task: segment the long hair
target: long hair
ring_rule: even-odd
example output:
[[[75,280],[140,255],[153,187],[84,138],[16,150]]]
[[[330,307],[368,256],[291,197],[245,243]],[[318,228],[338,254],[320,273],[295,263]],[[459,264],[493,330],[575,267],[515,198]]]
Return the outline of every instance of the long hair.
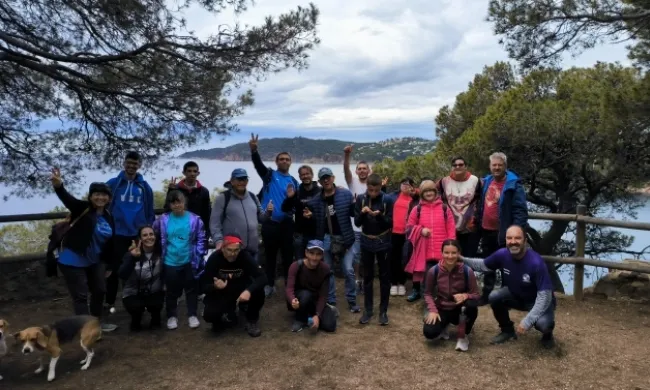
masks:
[[[155,241],[153,251],[154,256],[161,257],[162,257],[162,248],[161,239],[156,233],[152,225],[146,225],[140,226],[138,229],[137,236],[141,243],[141,232],[145,229],[149,228],[150,230],[151,228],[154,233],[155,237]]]

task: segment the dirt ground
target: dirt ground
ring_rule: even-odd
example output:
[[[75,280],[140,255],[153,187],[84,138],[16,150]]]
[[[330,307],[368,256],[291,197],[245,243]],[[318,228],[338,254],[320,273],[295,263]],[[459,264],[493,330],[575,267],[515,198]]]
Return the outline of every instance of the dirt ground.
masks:
[[[338,331],[334,334],[303,332],[296,334],[290,332],[290,319],[281,294],[267,300],[260,323],[263,333],[259,339],[250,338],[240,326],[217,337],[210,333],[205,323],[197,330],[190,330],[183,315],[177,331],[163,330],[133,334],[128,331],[128,315],[121,310],[110,319],[121,327],[98,343],[95,357],[89,370],[82,373],[78,362],[85,356],[76,342],[67,345],[58,366],[56,380],[48,385],[45,372],[39,375],[32,373],[37,366],[34,356],[22,357],[9,336],[10,354],[0,362],[0,372],[4,377],[0,389],[158,389],[251,389],[443,389],[650,389],[647,365],[650,347],[650,306],[623,302],[610,302],[591,299],[579,304],[568,298],[559,298],[556,334],[558,345],[554,350],[543,350],[539,345],[539,334],[533,330],[517,341],[500,346],[489,346],[489,340],[498,330],[489,308],[482,308],[471,339],[470,351],[464,354],[454,351],[454,341],[427,343],[422,336],[422,304],[408,304],[403,297],[392,298],[389,311],[390,325],[381,328],[375,320],[365,327],[358,324],[359,315],[342,310]],[[0,302],[0,317],[10,320],[12,333],[26,326],[44,324],[70,314],[70,301],[66,298],[57,300],[50,299]],[[339,279],[338,293],[342,295],[343,285]],[[522,319],[522,314],[514,313],[513,319]]]

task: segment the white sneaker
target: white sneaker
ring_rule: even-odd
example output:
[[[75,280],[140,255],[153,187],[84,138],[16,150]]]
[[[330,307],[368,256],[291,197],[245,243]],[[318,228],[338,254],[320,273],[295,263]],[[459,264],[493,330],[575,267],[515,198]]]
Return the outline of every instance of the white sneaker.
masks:
[[[400,296],[405,296],[406,294],[406,290],[404,285],[398,285],[397,288],[397,295]]]
[[[398,293],[398,286],[396,285],[392,285],[390,289],[390,295],[392,296],[396,296]]]
[[[199,319],[195,316],[191,316],[188,320],[189,326],[190,328],[195,329],[199,327],[200,325]]]
[[[455,348],[457,352],[458,351],[464,352],[468,351],[469,345],[469,340],[467,336],[463,337],[465,338],[461,338],[457,340],[457,343]]]
[[[116,310],[114,306],[111,306],[109,309],[109,313],[111,314],[115,314],[116,312]]]
[[[174,330],[178,328],[178,321],[176,317],[169,317],[167,323],[167,328],[170,330]]]

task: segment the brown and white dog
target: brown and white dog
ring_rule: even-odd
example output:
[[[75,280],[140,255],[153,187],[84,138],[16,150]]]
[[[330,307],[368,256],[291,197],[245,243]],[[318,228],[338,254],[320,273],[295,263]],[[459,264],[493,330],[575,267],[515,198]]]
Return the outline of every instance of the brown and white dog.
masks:
[[[54,380],[56,365],[62,351],[60,345],[73,340],[78,335],[80,339],[81,348],[86,352],[86,358],[80,362],[82,370],[88,370],[95,352],[92,348],[95,343],[101,336],[101,329],[99,321],[96,317],[85,315],[80,315],[66,318],[58,321],[49,326],[37,327],[29,327],[13,335],[18,341],[23,343],[22,352],[25,355],[33,353],[37,350],[44,351],[50,355],[49,371],[47,377],[48,381]],[[37,374],[41,373],[44,369],[42,358],[39,358],[39,367],[34,371]]]
[[[0,361],[7,353],[7,349],[5,336],[4,332],[8,329],[9,324],[6,320],[0,319]],[[0,380],[4,379],[3,378],[1,374],[0,376]]]

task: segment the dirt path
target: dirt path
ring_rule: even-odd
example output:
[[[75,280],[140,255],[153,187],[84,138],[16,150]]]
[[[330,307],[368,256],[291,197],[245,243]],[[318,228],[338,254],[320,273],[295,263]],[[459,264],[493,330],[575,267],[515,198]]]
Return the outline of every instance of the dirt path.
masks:
[[[534,330],[517,341],[503,346],[490,346],[488,341],[498,330],[489,308],[481,308],[468,354],[455,352],[453,341],[432,344],[424,341],[421,331],[421,304],[407,304],[403,298],[392,299],[389,311],[390,326],[381,328],[375,321],[364,327],[358,324],[358,315],[342,311],[339,330],[334,334],[290,333],[290,318],[282,299],[277,296],[267,302],[260,323],[264,335],[252,340],[240,327],[216,338],[204,325],[198,330],[190,331],[183,316],[178,331],[161,331],[132,334],[127,331],[128,316],[120,310],[112,319],[122,327],[99,343],[91,368],[86,372],[80,371],[78,362],[83,356],[77,343],[69,344],[59,362],[56,381],[47,385],[45,373],[36,376],[34,357],[21,357],[9,339],[11,354],[0,362],[0,372],[5,378],[0,384],[0,389],[158,389],[247,389],[279,390],[284,389],[482,389],[650,389],[646,362],[650,349],[650,306],[637,304],[591,300],[579,305],[567,298],[560,298],[557,316],[557,348],[551,351],[540,349],[538,335]],[[48,323],[69,313],[69,301],[65,300],[30,303],[12,302],[0,305],[0,315],[11,322],[13,332],[28,325]]]

